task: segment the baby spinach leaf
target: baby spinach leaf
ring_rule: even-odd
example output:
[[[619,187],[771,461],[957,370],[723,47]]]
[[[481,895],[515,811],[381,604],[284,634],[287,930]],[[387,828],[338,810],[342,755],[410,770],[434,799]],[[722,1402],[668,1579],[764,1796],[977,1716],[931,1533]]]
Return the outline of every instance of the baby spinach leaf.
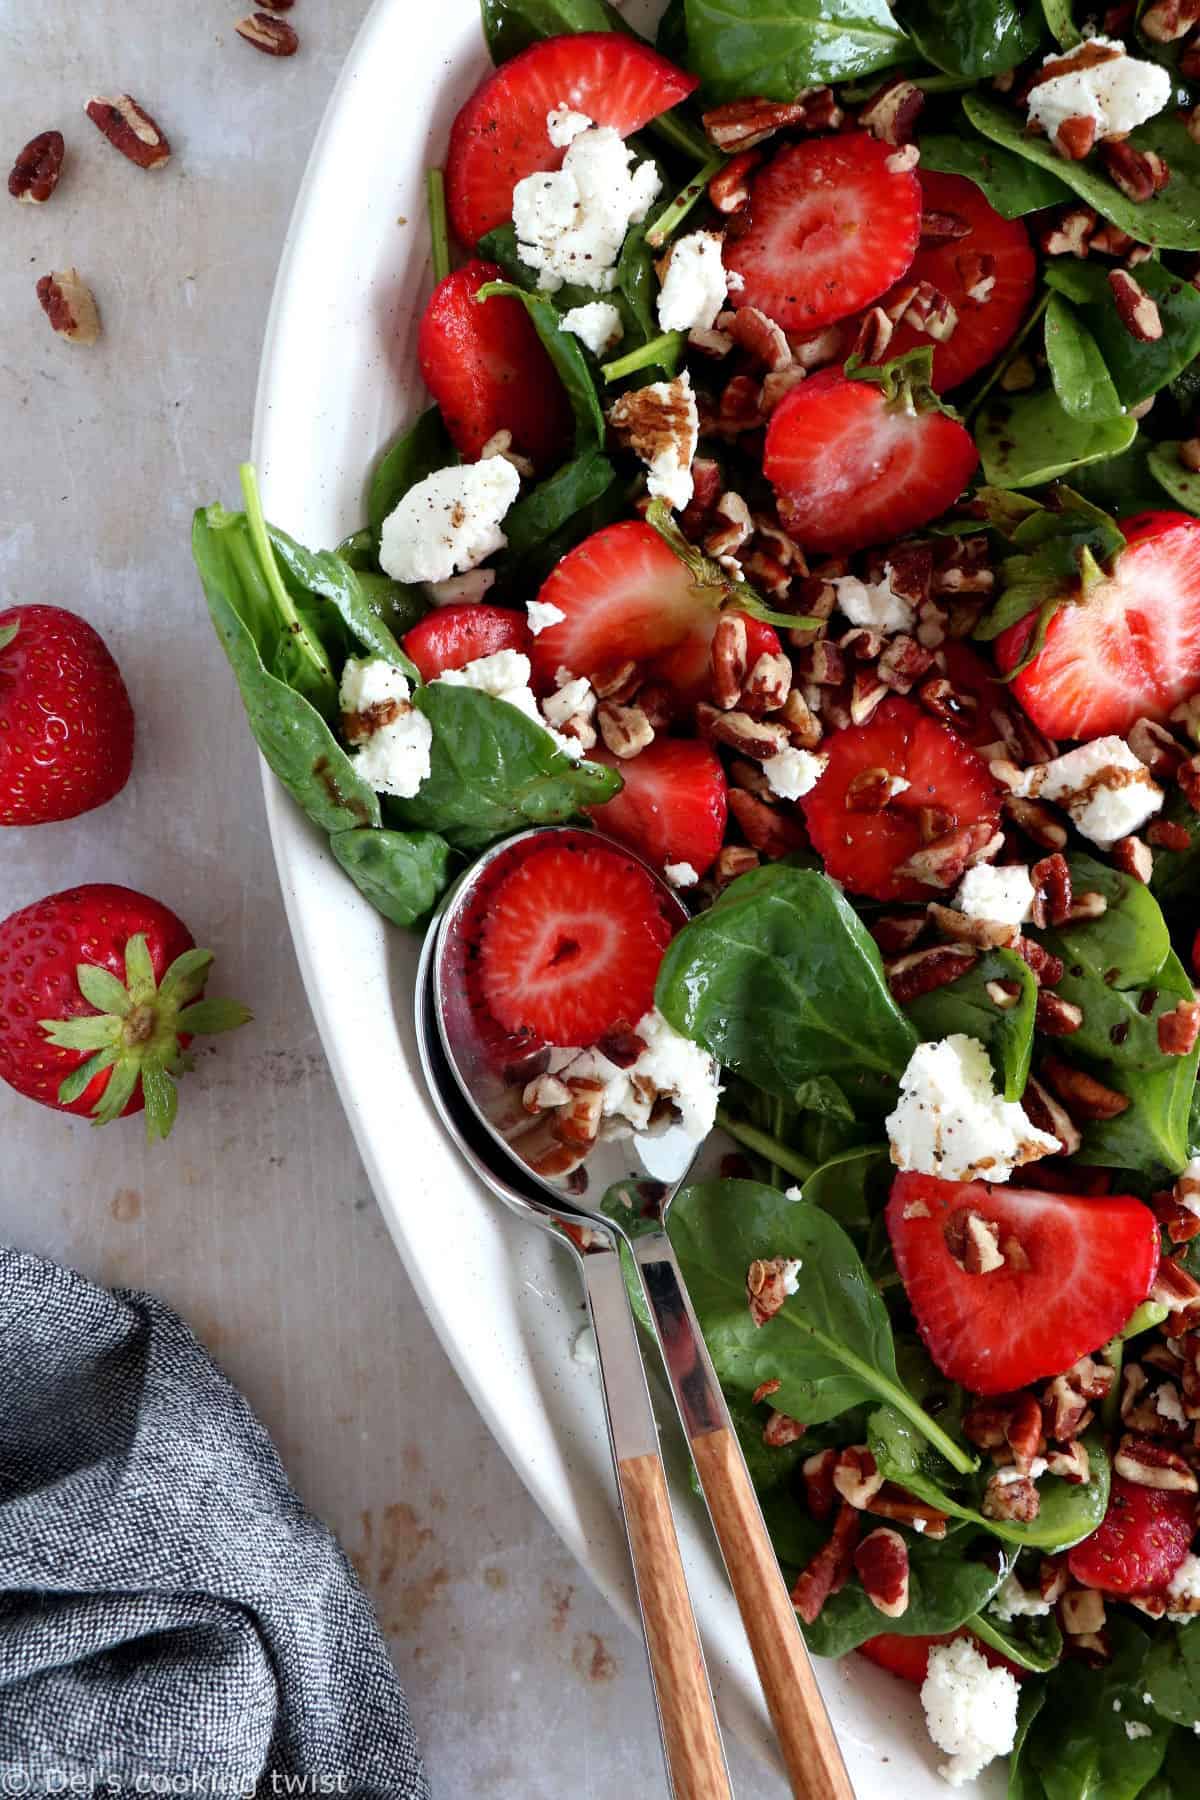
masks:
[[[1045,1704],[1029,1732],[1021,1758],[1041,1780],[1047,1800],[1133,1800],[1155,1776],[1163,1760],[1171,1727],[1143,1702],[1144,1667],[1151,1640],[1126,1614],[1111,1614],[1106,1629],[1113,1652],[1112,1660],[1081,1678],[1076,1662],[1065,1662],[1047,1678]],[[1129,1735],[1127,1725],[1147,1727],[1145,1734]]]
[[[1087,855],[1069,857],[1075,891],[1098,891],[1107,899],[1107,910],[1100,918],[1039,934],[1046,947],[1064,960],[1064,975],[1055,992],[1083,1011],[1081,1028],[1055,1047],[1067,1061],[1080,1062],[1107,1085],[1127,1095],[1132,1103],[1119,1117],[1086,1125],[1081,1157],[1084,1162],[1152,1172],[1182,1169],[1188,1156],[1188,1114],[1200,1053],[1200,1045],[1188,1056],[1165,1056],[1158,1046],[1157,1018],[1193,995],[1190,982],[1171,948],[1168,929],[1157,901],[1146,886]]]
[[[992,206],[1006,218],[1019,217],[1048,206],[1063,204],[1071,199],[1071,191],[1049,171],[991,143],[971,130],[964,119],[954,134],[931,133],[920,138],[921,168],[962,175],[979,187]]]
[[[248,590],[246,575],[249,564],[239,548],[244,546],[244,520],[217,507],[199,508],[194,517],[192,547],[213,624],[235,674],[252,732],[267,762],[304,811],[318,825],[331,833],[381,823],[378,796],[360,777],[319,711],[281,676],[267,668],[255,630],[247,620],[254,617],[259,596]]]
[[[1171,909],[1200,899],[1200,817],[1188,804],[1181,790],[1176,786],[1170,790],[1161,815],[1163,819],[1181,826],[1189,832],[1191,841],[1187,849],[1179,851],[1156,849],[1154,853],[1154,866],[1150,884],[1151,891],[1164,907]]]
[[[1167,1626],[1159,1635],[1148,1653],[1144,1669],[1145,1687],[1157,1713],[1174,1723],[1190,1727],[1200,1724],[1200,1635],[1190,1623],[1186,1625]]]
[[[1106,273],[1099,265],[1060,258],[1047,265],[1046,283],[1082,307],[1081,322],[1091,331],[1123,407],[1133,408],[1178,377],[1200,352],[1200,293],[1181,277],[1157,262],[1148,261],[1138,266],[1137,280],[1157,304],[1163,327],[1161,338],[1144,341],[1133,336],[1121,321]]]
[[[1069,49],[1081,42],[1081,33],[1073,22],[1071,0],[1042,0],[1042,9],[1046,23],[1061,49]]]
[[[384,521],[412,487],[432,473],[460,460],[446,430],[439,408],[428,408],[385,452],[374,471],[368,490],[368,522],[377,548]]]
[[[497,67],[539,39],[580,32],[619,31],[634,35],[630,26],[607,0],[481,0],[482,25],[489,52]]]
[[[976,434],[986,481],[1001,488],[1027,488],[1051,481],[1082,465],[1125,451],[1137,434],[1137,421],[1124,417],[1093,421],[1074,417],[1063,408],[1054,392],[1048,389],[1036,394],[1009,396],[990,405],[979,422]]]
[[[1128,517],[1142,510],[1153,509],[1161,505],[1161,496],[1148,467],[1148,442],[1139,436],[1127,450],[1102,462],[1077,469],[1070,477],[1073,489],[1096,506],[1117,517]]]
[[[1023,1683],[1018,1706],[1017,1729],[1009,1762],[1007,1800],[1045,1800],[1045,1791],[1039,1778],[1032,1769],[1024,1753],[1030,1732],[1045,1703],[1046,1691],[1043,1683]]]
[[[1135,147],[1163,155],[1173,176],[1166,189],[1146,203],[1135,203],[1122,194],[1094,158],[1076,162],[1061,158],[1047,139],[1026,133],[1021,115],[980,92],[966,95],[963,104],[969,120],[984,136],[1054,174],[1107,219],[1140,241],[1162,249],[1200,249],[1200,146],[1193,144],[1184,126],[1169,108],[1138,128],[1128,141]]]
[[[980,1470],[964,1483],[952,1473],[915,1431],[911,1422],[888,1404],[870,1416],[868,1444],[885,1475],[952,1517],[968,1521],[1011,1543],[1050,1551],[1067,1548],[1092,1532],[1106,1513],[1111,1470],[1100,1433],[1085,1438],[1092,1473],[1087,1484],[1073,1485],[1057,1477],[1043,1475],[1038,1484],[1041,1505],[1037,1519],[1029,1523],[984,1518],[980,1506],[989,1471]]]
[[[916,0],[905,9],[906,25],[919,50],[928,60],[949,73],[981,78],[1008,71],[1034,52],[1043,31],[1043,19],[1037,0],[1021,6],[1016,0]]]
[[[825,1160],[802,1185],[803,1202],[821,1207],[851,1235],[865,1233],[874,1217],[887,1201],[893,1171],[887,1146],[873,1145],[845,1150]]]
[[[807,1078],[799,1084],[792,1098],[792,1105],[799,1110],[813,1112],[853,1123],[855,1118],[853,1109],[837,1082],[827,1075],[815,1075]]]
[[[685,13],[690,66],[700,78],[708,96],[719,101],[758,96],[781,100],[791,100],[798,90],[871,73],[894,64],[908,48],[908,40],[884,0],[729,0],[686,0]]]
[[[1025,1089],[1031,1063],[1038,982],[1022,958],[1010,950],[998,949],[984,953],[974,967],[959,979],[910,1003],[905,1009],[923,1040],[928,1041],[962,1032],[983,1042],[988,1048],[997,1080],[1007,1101],[1019,1100]],[[990,981],[1017,982],[1021,990],[1016,1004],[1006,1011],[998,1008],[987,992]]]
[[[582,451],[591,443],[604,446],[606,425],[594,382],[578,337],[562,327],[558,313],[552,301],[543,294],[531,292],[513,282],[502,281],[484,284],[478,291],[477,300],[482,304],[492,297],[505,296],[517,299],[524,305],[567,393],[576,420],[576,449]]]
[[[994,1541],[990,1561],[968,1552],[985,1548],[979,1540],[965,1546],[959,1534],[941,1541],[905,1535],[909,1561],[909,1605],[899,1619],[887,1621],[887,1630],[898,1635],[939,1635],[955,1630],[981,1611],[1009,1570],[1008,1558],[996,1559]],[[880,1630],[880,1615],[856,1576],[826,1602],[816,1622],[801,1627],[810,1651],[820,1657],[844,1656]],[[828,1535],[828,1525],[817,1525],[809,1555],[814,1554]]]
[[[1138,1800],[1191,1800],[1195,1786],[1195,1733],[1177,1727],[1169,1738],[1165,1758],[1156,1776],[1141,1792]]]
[[[1002,1624],[993,1612],[984,1610],[969,1622],[972,1634],[1021,1667],[1037,1673],[1046,1673],[1060,1662],[1063,1649],[1062,1635],[1053,1613],[1040,1617]]]
[[[1179,441],[1162,441],[1149,450],[1148,463],[1150,473],[1165,492],[1176,504],[1194,515],[1200,515],[1200,473],[1186,468],[1179,459]]]
[[[390,811],[406,826],[440,832],[454,849],[475,850],[508,833],[530,826],[561,822],[612,796],[621,782],[615,771],[586,761],[576,763],[559,750],[545,730],[511,704],[479,691],[436,681],[417,689],[413,700],[432,725],[431,771],[415,797],[391,803]]]
[[[431,603],[419,587],[398,582],[372,569],[356,569],[359,584],[368,608],[387,628],[397,641],[429,612]]]
[[[360,829],[336,833],[329,842],[337,861],[379,913],[397,925],[410,928],[425,918],[446,889],[450,875],[451,851],[444,838],[433,832]]]
[[[1058,294],[1052,294],[1044,319],[1045,349],[1054,390],[1064,410],[1073,416],[1084,420],[1112,418],[1121,412],[1121,402],[1096,339],[1073,308]]]
[[[311,552],[278,528],[268,527],[269,537],[293,594],[299,597],[315,596],[332,607],[349,635],[354,653],[361,649],[405,668],[411,679],[416,673],[378,609],[372,605],[367,584],[340,555],[327,551]]]
[[[664,55],[681,66],[688,66],[687,32],[685,10],[685,0],[669,0],[659,20],[655,40],[656,48]]]
[[[989,642],[1023,616],[1047,603],[1061,604],[1081,597],[1098,573],[1110,569],[1112,560],[1125,546],[1126,539],[1111,517],[1070,488],[1060,484],[1053,487],[1045,506],[1035,505],[1014,523],[1001,521],[994,499],[1003,490],[980,490],[987,498],[993,526],[1007,539],[1013,554],[1002,561],[999,600],[975,629],[975,636]],[[1027,657],[1041,640],[1036,636]]]
[[[886,1400],[919,1439],[927,1438],[964,1470],[972,1469],[975,1459],[949,1438],[900,1385],[888,1314],[850,1239],[832,1218],[815,1206],[788,1201],[780,1191],[749,1180],[698,1183],[681,1191],[670,1212],[669,1231],[722,1386],[747,1399],[765,1379],[778,1379],[782,1385],[772,1398],[778,1409],[806,1423],[821,1423],[875,1396]],[[747,1304],[746,1278],[751,1262],[775,1257],[797,1258],[796,1291],[768,1323],[755,1327]]]
[[[731,884],[720,905],[692,920],[667,947],[656,989],[657,1005],[674,1026],[759,1087],[788,1102],[806,1079],[823,1074],[834,1078],[853,1103],[887,1104],[917,1041],[916,1034],[888,990],[877,946],[844,896],[824,875],[806,869],[780,869],[768,886],[751,887],[744,899],[735,896],[740,883]]]
[[[502,567],[525,556],[563,528],[571,518],[600,499],[615,482],[616,476],[612,465],[599,449],[592,447],[564,465],[520,498],[505,516],[504,527],[508,548]]]

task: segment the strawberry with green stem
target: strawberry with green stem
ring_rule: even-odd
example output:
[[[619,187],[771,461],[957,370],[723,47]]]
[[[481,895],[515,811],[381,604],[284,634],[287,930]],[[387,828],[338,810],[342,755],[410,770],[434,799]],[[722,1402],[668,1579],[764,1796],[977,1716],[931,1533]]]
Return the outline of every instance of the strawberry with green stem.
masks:
[[[0,1077],[19,1092],[57,1110],[89,1116],[98,1124],[145,1109],[148,1142],[168,1136],[177,1110],[177,1081],[193,1064],[186,1050],[193,1036],[234,1030],[252,1016],[239,1002],[202,997],[213,954],[197,947],[182,920],[161,904],[121,885],[91,884],[44,898],[0,923]]]

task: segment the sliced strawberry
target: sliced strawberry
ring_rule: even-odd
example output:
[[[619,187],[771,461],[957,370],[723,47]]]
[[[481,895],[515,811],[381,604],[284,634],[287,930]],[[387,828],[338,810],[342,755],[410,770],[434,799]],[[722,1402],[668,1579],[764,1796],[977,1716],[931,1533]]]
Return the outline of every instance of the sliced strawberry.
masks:
[[[963,639],[947,638],[938,651],[945,664],[945,673],[956,693],[972,697],[976,705],[970,717],[955,725],[955,729],[975,747],[995,744],[1000,736],[995,715],[1007,716],[1011,711],[1007,689],[997,681],[990,667]]]
[[[1023,221],[1005,219],[992,207],[976,184],[962,176],[922,171],[919,176],[925,214],[944,214],[956,231],[967,225],[966,234],[937,242],[923,242],[906,273],[879,302],[886,310],[907,289],[924,280],[953,305],[957,321],[950,337],[933,344],[933,386],[939,391],[953,388],[990,363],[1015,333],[1033,297],[1037,264]],[[890,341],[889,356],[931,343],[912,323],[901,322]]]
[[[460,669],[470,662],[507,649],[528,653],[533,641],[524,615],[514,610],[478,603],[464,603],[434,609],[407,632],[402,639],[403,647],[425,681],[431,681],[444,671]]]
[[[1159,1232],[1151,1209],[1130,1196],[1080,1197],[980,1182],[955,1183],[906,1172],[895,1179],[885,1214],[889,1237],[922,1340],[940,1371],[977,1394],[1010,1392],[1063,1370],[1110,1340],[1148,1294],[1159,1264]],[[950,1249],[972,1213],[997,1226],[1000,1247],[1011,1237],[1024,1254],[985,1274],[969,1274]]]
[[[902,399],[891,403],[877,383],[849,379],[835,369],[825,369],[793,388],[771,414],[766,435],[763,470],[776,490],[781,522],[804,547],[823,552],[845,552],[895,539],[937,517],[952,505],[977,466],[978,454],[971,435],[960,422],[936,410],[916,411]]]
[[[955,732],[936,721],[909,700],[898,697],[887,700],[866,724],[835,732],[821,747],[828,755],[827,767],[816,785],[801,803],[812,842],[824,860],[828,873],[853,891],[880,899],[929,900],[930,886],[896,870],[927,842],[930,829],[938,837],[963,827],[978,826],[984,842],[999,822],[999,791],[981,757]],[[857,811],[847,803],[851,782],[864,771],[881,768],[910,784],[880,811]]]
[[[663,58],[643,42],[620,33],[595,32],[553,37],[534,43],[489,76],[461,108],[452,127],[446,167],[447,202],[451,224],[459,241],[472,248],[482,235],[511,219],[513,190],[518,181],[538,171],[559,168],[566,150],[552,144],[547,129],[547,114],[562,107],[585,114],[593,122],[615,128],[625,138],[694,92],[698,80]]]
[[[719,758],[709,745],[699,741],[659,737],[633,758],[621,761],[601,747],[590,753],[593,758],[619,770],[625,785],[610,801],[588,810],[598,829],[627,846],[660,871],[669,865],[688,864],[700,877],[714,861],[723,842],[728,810],[726,777]]]
[[[476,461],[491,437],[504,428],[512,433],[513,447],[540,466],[554,465],[565,454],[571,441],[572,415],[569,400],[524,306],[515,298],[500,296],[481,302],[474,298],[483,284],[504,278],[498,265],[476,260],[447,276],[434,290],[422,319],[418,339],[418,358],[425,383],[440,409],[451,439],[464,458]]]
[[[1113,1475],[1106,1516],[1094,1532],[1068,1552],[1068,1566],[1073,1579],[1084,1585],[1116,1594],[1144,1594],[1162,1592],[1190,1549],[1195,1532],[1195,1497],[1182,1491],[1150,1489]]]
[[[695,634],[703,634],[706,647],[715,625],[717,597],[694,585],[690,572],[652,527],[640,520],[628,520],[600,529],[565,556],[543,584],[537,599],[558,608],[566,616],[537,635],[531,650],[536,681],[545,689],[556,687],[560,668],[576,676],[610,673],[628,661],[643,662],[675,648]]]
[[[479,966],[481,990],[492,1017],[506,1030],[560,1046],[589,1046],[622,1022],[635,1024],[651,1006],[661,957],[679,922],[673,904],[642,866],[611,844],[574,837],[549,842],[527,854],[495,887],[480,937]]]
[[[727,267],[744,285],[734,284],[734,304],[755,306],[788,331],[806,332],[848,316],[874,301],[909,267],[920,242],[921,190],[914,171],[888,168],[896,151],[864,132],[805,140],[782,149],[751,181],[749,206],[733,217],[723,256]]]
[[[1019,1682],[1029,1672],[963,1629],[954,1632],[937,1635],[903,1635],[896,1633],[881,1634],[857,1646],[858,1653],[885,1670],[914,1685],[920,1686],[926,1677],[929,1653],[932,1648],[950,1643],[961,1637],[969,1637],[991,1667],[1006,1667]]]
[[[1050,621],[1044,647],[1011,685],[1034,723],[1052,738],[1085,739],[1126,732],[1140,716],[1163,721],[1173,707],[1200,687],[1200,520],[1176,512],[1152,512],[1120,522],[1129,543],[1116,558],[1112,575],[1094,584],[1081,604],[1064,604]],[[1003,671],[1017,666],[1035,623],[1031,614],[997,638],[994,652]]]

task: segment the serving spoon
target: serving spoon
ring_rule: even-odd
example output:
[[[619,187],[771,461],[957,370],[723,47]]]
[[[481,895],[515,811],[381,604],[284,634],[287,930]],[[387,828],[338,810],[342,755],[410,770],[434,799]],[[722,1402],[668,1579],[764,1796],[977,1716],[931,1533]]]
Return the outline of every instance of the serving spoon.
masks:
[[[629,1168],[628,1140],[599,1141],[588,1153],[582,1190],[574,1169],[565,1170],[568,1188],[548,1178],[545,1134],[540,1128],[522,1129],[514,1086],[496,1073],[494,1053],[483,1035],[467,978],[481,916],[501,866],[518,862],[544,842],[596,844],[596,834],[565,826],[535,828],[497,845],[476,862],[450,897],[429,936],[418,979],[417,1016],[431,1007],[448,1066],[474,1118],[486,1133],[481,1159],[493,1170],[518,1161],[528,1181],[578,1227],[621,1237],[636,1263],[672,1392],[758,1672],[793,1793],[801,1800],[854,1800],[853,1791],[730,1416],[666,1229],[669,1210],[698,1146],[690,1144],[667,1178],[653,1139],[633,1140],[644,1162],[652,1157],[652,1180]],[[587,1196],[619,1188],[630,1213],[626,1221],[601,1210]],[[682,925],[687,916],[672,890],[643,865]]]
[[[641,1616],[670,1791],[679,1800],[731,1800],[732,1792],[715,1709],[676,1535],[656,1424],[613,1229],[551,1204],[524,1166],[499,1145],[453,1073],[439,1028],[432,971],[438,929],[433,927],[423,947],[417,975],[416,1040],[424,1077],[436,1110],[478,1179],[515,1214],[545,1230],[569,1249],[580,1270],[597,1349],[602,1396]]]

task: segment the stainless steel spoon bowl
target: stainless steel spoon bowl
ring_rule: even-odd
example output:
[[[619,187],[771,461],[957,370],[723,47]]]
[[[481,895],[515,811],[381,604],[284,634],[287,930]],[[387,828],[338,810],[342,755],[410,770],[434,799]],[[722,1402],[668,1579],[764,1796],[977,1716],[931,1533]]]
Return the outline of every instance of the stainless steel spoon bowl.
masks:
[[[562,826],[537,828],[504,841],[479,858],[450,897],[430,934],[418,981],[418,1017],[431,1006],[447,1061],[462,1096],[490,1142],[481,1158],[491,1169],[522,1165],[524,1193],[540,1192],[573,1221],[610,1236],[616,1228],[635,1259],[673,1394],[745,1628],[794,1793],[808,1800],[852,1800],[853,1793],[721,1390],[666,1229],[669,1207],[687,1171],[682,1165],[669,1181],[630,1167],[629,1140],[598,1144],[587,1154],[585,1185],[548,1180],[545,1139],[537,1132],[520,1129],[519,1086],[496,1071],[467,980],[475,930],[501,859],[519,859],[531,845],[555,838],[596,843],[596,834]],[[629,1215],[618,1219],[600,1210],[597,1201],[619,1184]],[[647,869],[681,925],[686,915],[672,891]]]

